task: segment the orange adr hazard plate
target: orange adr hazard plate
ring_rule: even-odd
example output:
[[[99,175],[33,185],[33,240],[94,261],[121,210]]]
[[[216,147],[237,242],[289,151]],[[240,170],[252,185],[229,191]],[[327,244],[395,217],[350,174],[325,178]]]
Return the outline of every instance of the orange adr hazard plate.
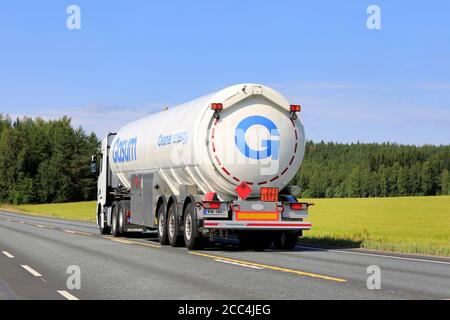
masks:
[[[278,192],[279,192],[278,188],[270,188],[264,187],[260,189],[260,197],[261,201],[268,202],[277,202],[278,200]]]

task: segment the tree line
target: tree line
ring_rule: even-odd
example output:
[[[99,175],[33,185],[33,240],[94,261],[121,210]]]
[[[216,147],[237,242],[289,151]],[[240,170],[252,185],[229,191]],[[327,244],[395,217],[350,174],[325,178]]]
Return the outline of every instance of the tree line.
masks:
[[[316,143],[309,141],[306,145],[305,157],[301,167],[294,180],[303,190],[302,197],[309,197],[327,198],[336,197],[378,197],[450,195],[450,145],[440,146],[426,145],[422,146],[402,145],[389,143],[377,144],[358,144]]]
[[[436,195],[450,195],[450,145],[442,146],[415,146],[386,143],[382,144],[343,144],[307,141],[305,157],[301,167],[292,183],[302,187],[302,197],[378,197]],[[94,133],[87,134],[81,127],[74,129],[68,116],[57,120],[32,119],[27,117],[12,121],[9,117],[0,114],[0,201],[16,204],[31,203],[46,203],[91,200],[96,199],[96,174],[90,173],[90,155],[98,153],[100,145],[99,141]]]
[[[44,203],[78,201],[95,199],[96,193],[96,175],[91,173],[89,168],[90,156],[98,152],[99,142],[95,134],[86,134],[81,127],[76,129],[72,126],[70,118],[66,117],[56,120],[47,121],[40,118],[34,119],[26,117],[17,119],[13,121],[7,116],[0,114],[0,201],[16,204],[33,203]]]

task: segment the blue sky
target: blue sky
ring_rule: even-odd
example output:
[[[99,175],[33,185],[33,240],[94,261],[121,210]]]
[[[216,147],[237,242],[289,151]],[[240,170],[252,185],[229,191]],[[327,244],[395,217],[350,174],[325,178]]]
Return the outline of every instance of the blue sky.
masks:
[[[232,0],[158,1],[28,1],[18,0],[0,2],[0,112],[18,116],[26,115],[56,118],[66,114],[72,117],[74,123],[100,135],[117,130],[129,121],[217,90],[235,83],[255,82],[273,86],[292,101],[303,105],[302,115],[308,139],[342,142],[392,142],[412,144],[450,144],[450,4],[449,0],[411,1],[348,0],[336,1],[274,1],[260,0],[236,1]],[[66,29],[66,7],[76,3],[81,9],[81,30]],[[381,8],[382,30],[368,30],[366,8],[374,3]]]

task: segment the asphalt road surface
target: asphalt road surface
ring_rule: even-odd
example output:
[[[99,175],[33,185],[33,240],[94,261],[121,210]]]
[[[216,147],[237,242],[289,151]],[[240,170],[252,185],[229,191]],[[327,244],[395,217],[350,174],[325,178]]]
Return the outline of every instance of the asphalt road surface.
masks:
[[[82,222],[60,220],[0,212],[0,299],[203,299],[373,299],[450,299],[450,259],[421,256],[397,255],[349,249],[329,250],[300,246],[294,251],[265,250],[261,251],[244,251],[233,245],[216,244],[202,251],[189,251],[184,248],[161,247],[153,234],[123,238],[100,235],[95,224]],[[367,280],[373,274],[367,273],[368,266],[378,266],[380,270],[381,289],[368,289]],[[79,275],[81,289],[75,289]]]

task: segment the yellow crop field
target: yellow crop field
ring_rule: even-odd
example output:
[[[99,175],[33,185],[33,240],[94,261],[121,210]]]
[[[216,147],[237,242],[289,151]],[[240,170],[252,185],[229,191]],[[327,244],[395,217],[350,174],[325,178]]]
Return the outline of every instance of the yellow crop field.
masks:
[[[450,197],[445,195],[440,197],[415,197],[352,199],[307,199],[311,202],[315,202],[315,206],[309,208],[310,220],[313,224],[313,229],[304,233],[303,242],[346,247],[360,247],[387,251],[439,255],[450,255]]]

